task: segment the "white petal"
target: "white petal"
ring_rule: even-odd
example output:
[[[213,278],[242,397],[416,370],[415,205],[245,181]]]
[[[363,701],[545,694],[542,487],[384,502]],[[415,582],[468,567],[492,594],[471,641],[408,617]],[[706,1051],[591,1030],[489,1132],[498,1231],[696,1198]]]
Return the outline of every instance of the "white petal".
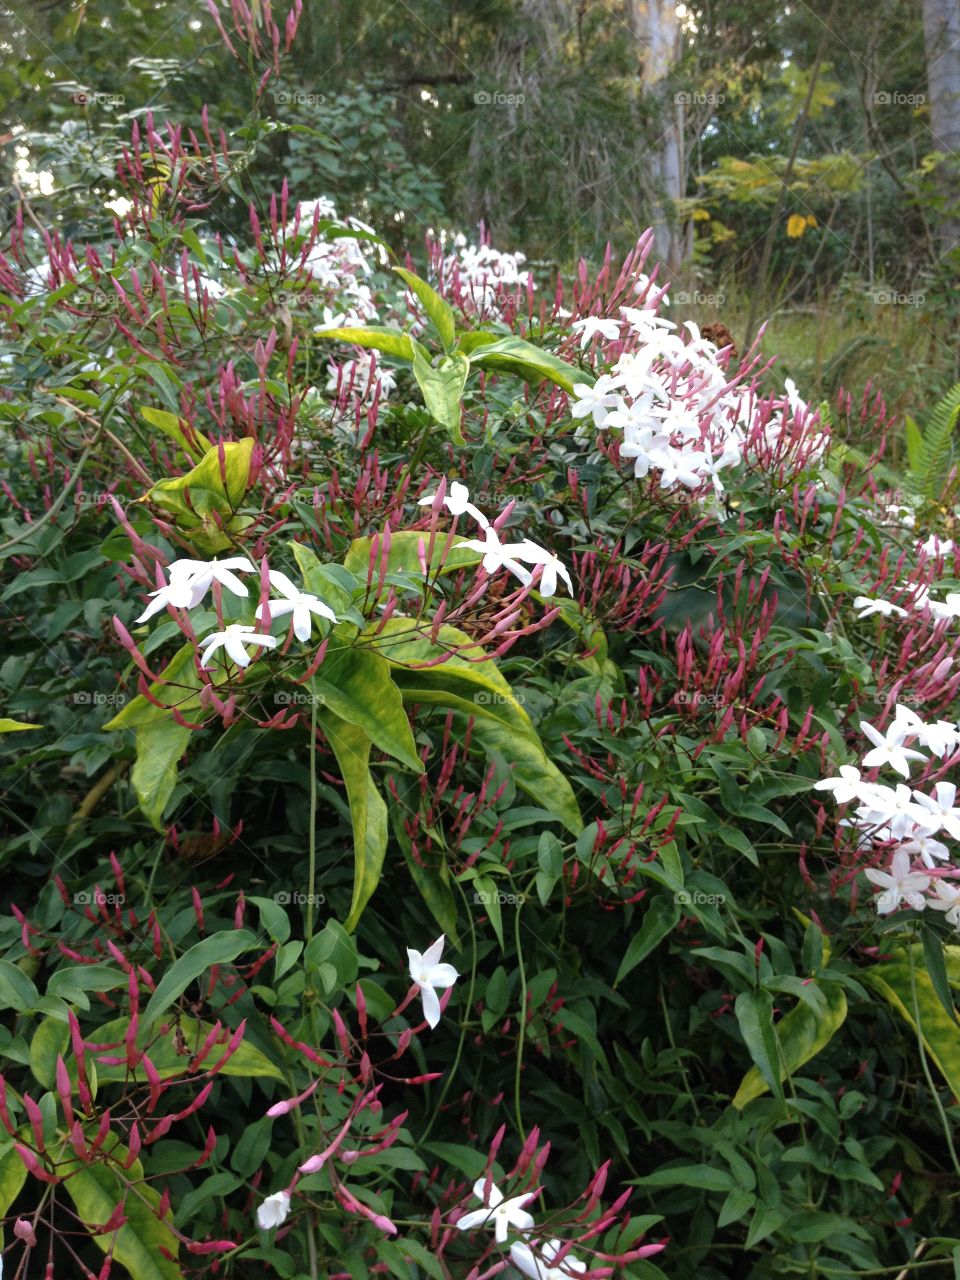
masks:
[[[432,987],[423,984],[420,990],[424,1016],[431,1029],[435,1028],[440,1021],[441,1013],[439,999]]]
[[[226,652],[237,665],[244,668],[250,664],[251,659],[244,647],[243,640],[234,632],[225,634],[224,645]]]
[[[445,989],[453,985],[459,978],[459,973],[453,966],[447,963],[442,963],[430,967],[426,974],[427,980],[431,986]]]
[[[247,586],[233,573],[229,570],[219,566],[213,575],[222,585],[226,587],[234,594],[240,597],[245,597],[249,595]]]
[[[302,642],[309,641],[312,630],[312,621],[310,610],[299,602],[293,609],[293,628],[296,638]]]
[[[425,968],[431,968],[439,962],[444,948],[445,940],[445,934],[441,934],[439,938],[429,947],[422,957]]]

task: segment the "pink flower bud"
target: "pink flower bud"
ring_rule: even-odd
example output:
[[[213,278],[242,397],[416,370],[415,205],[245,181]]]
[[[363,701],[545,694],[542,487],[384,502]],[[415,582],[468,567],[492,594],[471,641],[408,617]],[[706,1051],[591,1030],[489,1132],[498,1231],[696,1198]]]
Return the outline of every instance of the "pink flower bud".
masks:
[[[32,1224],[26,1218],[19,1218],[14,1222],[13,1232],[14,1236],[24,1242],[28,1248],[34,1247],[37,1243],[36,1238]]]

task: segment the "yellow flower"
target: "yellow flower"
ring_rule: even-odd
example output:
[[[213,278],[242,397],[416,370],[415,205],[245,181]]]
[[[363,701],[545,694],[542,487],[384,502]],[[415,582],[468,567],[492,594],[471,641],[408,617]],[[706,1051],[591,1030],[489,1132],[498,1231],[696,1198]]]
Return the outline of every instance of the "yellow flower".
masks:
[[[803,236],[808,224],[806,216],[798,214],[793,214],[788,218],[786,231],[789,238],[799,238]]]
[[[817,220],[815,216],[809,213],[806,218],[806,222],[808,226],[813,227],[817,226]]]

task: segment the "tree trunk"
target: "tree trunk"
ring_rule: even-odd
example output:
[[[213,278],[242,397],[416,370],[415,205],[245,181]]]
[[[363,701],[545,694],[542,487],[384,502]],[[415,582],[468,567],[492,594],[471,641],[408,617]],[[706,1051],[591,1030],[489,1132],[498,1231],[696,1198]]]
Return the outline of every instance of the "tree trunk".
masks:
[[[941,255],[946,255],[960,244],[960,111],[960,0],[922,0],[931,131],[934,148],[946,156],[936,170],[939,190],[944,204],[938,224],[938,238]]]
[[[683,96],[667,93],[667,80],[680,55],[680,25],[675,0],[627,0],[628,15],[632,32],[640,47],[641,64],[639,78],[643,90],[658,100],[661,112],[656,139],[645,160],[650,184],[649,196],[654,210],[655,253],[670,270],[677,268],[686,256],[688,239],[676,217],[675,203],[685,195],[685,170],[683,140]]]

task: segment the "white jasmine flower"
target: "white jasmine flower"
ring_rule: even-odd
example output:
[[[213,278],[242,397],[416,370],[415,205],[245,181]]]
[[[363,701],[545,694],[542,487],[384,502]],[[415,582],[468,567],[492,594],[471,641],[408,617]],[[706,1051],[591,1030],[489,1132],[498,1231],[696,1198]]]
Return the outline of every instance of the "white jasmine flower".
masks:
[[[314,614],[335,623],[337,619],[334,611],[317,596],[302,592],[282,571],[268,570],[269,584],[280,592],[284,599],[268,601],[269,612],[272,620],[293,613],[293,632],[299,641],[305,642],[310,639]],[[263,606],[259,604],[254,614],[258,620],[263,618]]]
[[[950,859],[950,851],[946,845],[935,839],[922,828],[917,828],[909,839],[905,840],[900,847],[913,858],[919,857],[925,866],[932,868],[936,865],[936,861],[946,861]]]
[[[876,900],[878,914],[886,915],[897,909],[902,902],[916,910],[924,910],[925,900],[923,895],[930,886],[931,880],[929,876],[912,871],[909,854],[899,848],[892,856],[889,873],[869,868],[864,872],[868,879],[883,890]]]
[[[586,349],[597,333],[607,340],[614,341],[620,337],[620,322],[604,317],[590,316],[574,321],[571,326],[572,331],[581,333],[581,349]]]
[[[573,387],[574,398],[570,406],[571,417],[578,420],[591,416],[595,427],[602,428],[606,425],[609,412],[620,404],[621,398],[612,391],[613,379],[610,374],[602,374],[592,387],[584,383],[575,383]]]
[[[468,514],[480,524],[481,528],[486,529],[490,523],[488,519],[470,500],[469,492],[466,485],[454,480],[445,494],[442,505],[446,507],[452,515],[457,516]],[[419,506],[428,506],[434,503],[436,497],[435,493],[422,497],[418,502]]]
[[[441,1013],[439,999],[436,993],[436,987],[444,990],[452,986],[459,977],[457,970],[450,963],[440,963],[446,936],[442,934],[424,953],[407,947],[410,979],[419,987],[425,1018],[431,1029],[435,1028],[440,1020]]]
[[[481,1177],[474,1184],[474,1195],[489,1207],[469,1212],[455,1223],[460,1230],[471,1230],[480,1226],[493,1226],[497,1243],[505,1244],[510,1227],[520,1230],[529,1230],[534,1224],[534,1218],[522,1207],[536,1197],[536,1191],[528,1192],[520,1196],[505,1199],[497,1187],[491,1183],[488,1202],[484,1197],[485,1178]]]
[[[952,539],[941,539],[937,534],[932,534],[929,538],[918,544],[918,549],[932,556],[945,556],[954,550],[955,545]]]
[[[889,834],[883,837],[880,832],[874,833],[877,838],[901,838],[916,827],[932,832],[926,820],[928,814],[912,800],[910,788],[901,782],[895,788],[874,784],[864,789],[860,796],[864,802],[857,809],[858,815],[868,824],[882,824]]]
[[[244,647],[245,645],[274,649],[278,643],[276,638],[256,631],[252,625],[230,624],[223,631],[213,633],[202,640],[199,646],[202,655],[200,665],[204,668],[208,667],[211,657],[219,648],[224,647],[228,656],[239,666],[244,668],[250,665],[251,659]]]
[[[913,795],[917,803],[926,815],[923,824],[932,835],[941,829],[955,839],[960,839],[960,808],[956,807],[956,785],[947,781],[939,781],[935,784],[933,795],[927,795],[914,789]]]
[[[954,882],[940,879],[935,879],[934,884],[934,896],[930,896],[926,900],[929,907],[935,910],[944,912],[946,921],[960,930],[960,886]]]
[[[888,765],[904,777],[909,777],[910,769],[909,760],[926,760],[922,753],[906,748],[902,744],[907,731],[903,723],[894,720],[888,727],[885,735],[880,733],[875,727],[866,722],[860,722],[860,729],[875,748],[864,755],[862,763],[868,768]]]
[[[813,785],[815,790],[832,791],[837,804],[843,804],[861,797],[862,786],[860,769],[849,765],[840,765],[839,770],[839,775],[820,780]]]
[[[258,1224],[262,1230],[269,1230],[280,1226],[289,1214],[291,1201],[288,1191],[280,1191],[266,1198],[259,1206],[257,1210]]]
[[[858,611],[858,617],[862,619],[877,614],[886,617],[895,616],[905,616],[906,610],[884,599],[859,596],[853,600],[853,608]]]
[[[180,608],[192,608],[201,602],[215,580],[239,597],[248,596],[248,589],[232,570],[256,572],[254,565],[245,557],[239,556],[220,560],[215,559],[209,562],[186,559],[175,560],[168,568],[169,583],[150,594],[151,602],[136,621],[141,624],[169,605]]]
[[[511,550],[516,558],[531,564],[544,566],[536,588],[542,596],[549,597],[556,594],[558,578],[562,579],[571,595],[573,591],[570,575],[558,556],[528,539],[524,539],[520,544],[507,544],[506,550]]]

